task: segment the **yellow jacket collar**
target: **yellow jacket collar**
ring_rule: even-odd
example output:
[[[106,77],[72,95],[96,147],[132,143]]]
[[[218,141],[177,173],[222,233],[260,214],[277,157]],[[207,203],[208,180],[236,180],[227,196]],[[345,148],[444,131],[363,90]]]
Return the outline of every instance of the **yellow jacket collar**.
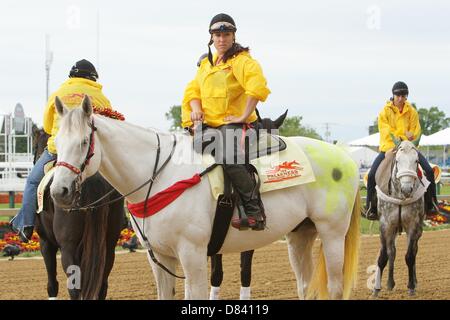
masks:
[[[80,84],[85,84],[90,86],[95,87],[101,90],[102,89],[102,85],[97,82],[88,79],[82,78],[74,77],[66,80],[63,84],[63,86],[67,85]]]
[[[393,101],[387,101],[386,105],[384,106],[390,108],[393,112],[398,113],[399,113],[399,109],[393,104]],[[409,112],[412,107],[411,104],[407,101],[406,101],[404,106],[402,114]]]

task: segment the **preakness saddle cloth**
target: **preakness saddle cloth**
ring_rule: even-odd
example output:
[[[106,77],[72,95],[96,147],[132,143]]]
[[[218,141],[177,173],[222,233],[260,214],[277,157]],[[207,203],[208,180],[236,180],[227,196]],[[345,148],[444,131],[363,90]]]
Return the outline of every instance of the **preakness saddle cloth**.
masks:
[[[309,160],[299,145],[292,141],[287,137],[281,137],[286,144],[286,148],[280,152],[272,153],[249,161],[257,169],[261,182],[260,193],[272,191],[313,182],[316,180]],[[220,194],[224,192],[223,168],[216,168],[208,174],[212,193],[214,198],[218,199]],[[214,163],[214,159],[211,155],[203,154],[203,164],[205,168]]]

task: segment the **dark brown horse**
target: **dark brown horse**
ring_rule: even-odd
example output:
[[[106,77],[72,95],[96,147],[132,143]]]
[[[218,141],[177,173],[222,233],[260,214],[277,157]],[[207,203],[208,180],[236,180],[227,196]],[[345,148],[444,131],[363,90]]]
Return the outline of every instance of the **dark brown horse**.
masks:
[[[108,284],[108,277],[112,269],[115,257],[115,247],[121,231],[125,224],[124,217],[124,204],[122,200],[88,211],[77,211],[67,212],[54,205],[49,192],[46,192],[44,200],[44,211],[37,215],[36,222],[36,230],[40,237],[41,252],[46,266],[48,277],[47,292],[51,300],[57,297],[59,285],[56,276],[57,259],[56,255],[59,248],[61,252],[61,261],[63,269],[68,277],[68,290],[71,299],[106,299]],[[98,174],[97,174],[83,182],[81,189],[80,206],[89,204],[100,198],[113,188]],[[35,134],[36,147],[35,160],[45,148],[48,136],[41,130]],[[116,190],[101,203],[105,203],[121,196]]]
[[[240,299],[245,300],[250,299],[251,268],[254,250],[248,250],[250,251],[241,252],[241,286]],[[219,298],[219,288],[223,280],[222,254],[216,254],[211,257],[211,284],[210,299],[215,300]],[[287,116],[288,110],[274,121],[269,118],[261,118],[257,108],[256,111],[258,118],[258,124],[261,129],[264,129],[271,133],[277,134],[276,130],[280,128]]]

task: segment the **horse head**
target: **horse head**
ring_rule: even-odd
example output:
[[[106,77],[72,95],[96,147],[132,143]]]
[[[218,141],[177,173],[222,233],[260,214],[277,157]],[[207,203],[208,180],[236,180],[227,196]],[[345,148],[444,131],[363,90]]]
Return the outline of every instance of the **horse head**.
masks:
[[[95,128],[94,121],[92,116],[93,110],[91,102],[86,94],[81,104],[81,108],[75,108],[69,111],[58,97],[55,98],[55,106],[60,118],[60,127],[57,135],[55,141],[58,152],[58,159],[51,189],[51,196],[58,206],[65,208],[72,207],[78,199],[80,194],[81,183],[87,178],[93,175],[99,170],[101,157],[100,150],[101,150],[100,141],[96,140]]]
[[[392,178],[399,181],[401,194],[406,198],[410,197],[414,189],[415,183],[418,178],[417,174],[418,164],[418,151],[412,142],[408,141],[402,141],[398,146],[396,150],[395,159],[395,164],[393,167]]]

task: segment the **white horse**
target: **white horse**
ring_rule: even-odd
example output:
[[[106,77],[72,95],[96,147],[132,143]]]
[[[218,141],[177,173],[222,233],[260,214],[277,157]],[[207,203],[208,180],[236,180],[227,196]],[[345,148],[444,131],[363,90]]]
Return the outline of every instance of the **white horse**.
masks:
[[[312,139],[298,137],[293,140],[303,148],[311,161],[316,178],[316,182],[262,194],[267,218],[267,228],[263,231],[240,231],[230,228],[220,253],[240,252],[265,246],[287,235],[289,258],[297,280],[299,298],[313,297],[338,299],[349,298],[357,270],[359,243],[360,197],[358,189],[359,178],[356,165],[347,153],[336,146]],[[56,169],[51,189],[51,195],[59,205],[69,208],[73,205],[78,183],[98,171],[124,196],[151,177],[160,139],[160,158],[162,162],[170,156],[176,138],[175,153],[154,182],[152,194],[204,170],[201,164],[181,163],[179,154],[192,150],[192,138],[185,135],[164,134],[128,123],[93,114],[91,103],[86,95],[81,107],[69,111],[57,97],[56,107],[61,119],[59,132],[56,139],[59,162],[63,164]],[[178,261],[185,276],[185,299],[208,299],[207,258],[207,247],[211,234],[216,204],[211,192],[209,181],[205,178],[197,185],[187,190],[173,202],[151,217],[137,220],[138,225],[143,228],[157,259],[174,273]],[[175,279],[149,259],[156,279],[159,299],[174,299]],[[318,233],[322,241],[321,258],[313,276],[312,246]],[[145,199],[148,188],[143,188],[127,197],[128,202],[137,203]],[[87,150],[95,138],[94,156]],[[92,155],[88,165],[84,166],[88,154]],[[79,173],[80,167],[86,170]]]

